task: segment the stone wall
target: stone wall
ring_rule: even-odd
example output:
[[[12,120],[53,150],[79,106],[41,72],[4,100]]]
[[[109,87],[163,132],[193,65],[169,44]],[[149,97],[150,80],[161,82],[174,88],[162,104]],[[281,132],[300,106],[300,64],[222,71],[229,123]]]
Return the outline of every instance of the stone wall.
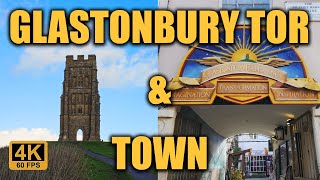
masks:
[[[64,76],[63,89],[63,93],[61,97],[61,105],[60,128],[60,135],[59,140],[70,141],[76,141],[77,137],[77,132],[80,128],[83,132],[83,140],[87,141],[89,140],[100,141],[100,98],[98,90],[97,70],[96,63],[96,59],[95,55],[89,55],[88,59],[84,59],[84,55],[79,55],[77,59],[74,59],[73,56],[66,56],[66,66]]]
[[[195,178],[195,177],[210,178],[214,176],[219,179],[223,180],[225,178],[226,160],[226,152],[228,147],[226,141],[226,139],[217,133],[211,128],[189,107],[184,106],[180,107],[171,107],[160,109],[158,114],[159,134],[161,136],[183,135],[190,136],[208,136],[208,170],[195,172],[190,171],[186,172],[176,171],[174,172],[162,171],[158,173],[158,179],[161,180],[172,179],[172,177]]]

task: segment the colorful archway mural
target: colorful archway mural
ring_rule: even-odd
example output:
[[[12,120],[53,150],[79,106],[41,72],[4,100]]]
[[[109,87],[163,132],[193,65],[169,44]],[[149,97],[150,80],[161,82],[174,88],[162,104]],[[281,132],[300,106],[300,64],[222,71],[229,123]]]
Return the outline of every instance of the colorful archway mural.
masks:
[[[220,32],[220,44],[197,44],[192,46],[183,60],[177,76],[171,80],[168,89],[173,90],[172,99],[173,104],[320,104],[319,98],[320,84],[316,82],[310,77],[302,59],[295,48],[287,43],[276,45],[271,44],[267,41],[264,29],[261,32],[261,44],[251,44],[250,41],[251,28],[242,25],[235,30],[235,42],[232,44],[227,44],[223,41],[224,31]]]

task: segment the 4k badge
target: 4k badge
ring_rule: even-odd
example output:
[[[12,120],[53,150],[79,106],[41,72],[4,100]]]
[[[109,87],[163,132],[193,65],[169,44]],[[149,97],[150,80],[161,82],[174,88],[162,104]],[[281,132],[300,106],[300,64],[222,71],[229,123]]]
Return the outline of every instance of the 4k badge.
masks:
[[[10,142],[9,151],[9,168],[12,170],[46,170],[48,167],[48,143],[45,141],[12,141]]]

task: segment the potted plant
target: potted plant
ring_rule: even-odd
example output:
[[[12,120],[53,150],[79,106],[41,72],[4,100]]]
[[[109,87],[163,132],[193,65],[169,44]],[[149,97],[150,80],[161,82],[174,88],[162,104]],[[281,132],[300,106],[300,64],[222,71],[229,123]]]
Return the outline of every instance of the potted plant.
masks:
[[[242,180],[242,172],[240,170],[236,169],[235,170],[231,172],[231,179],[234,180]]]

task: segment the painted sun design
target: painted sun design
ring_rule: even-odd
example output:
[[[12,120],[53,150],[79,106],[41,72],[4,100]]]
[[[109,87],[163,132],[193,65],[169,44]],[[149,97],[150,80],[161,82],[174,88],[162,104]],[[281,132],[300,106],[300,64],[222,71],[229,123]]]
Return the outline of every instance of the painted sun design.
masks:
[[[274,67],[280,67],[287,66],[296,61],[287,60],[280,58],[278,58],[276,54],[293,48],[294,47],[290,46],[278,49],[272,50],[273,45],[268,45],[264,46],[267,41],[268,40],[264,40],[261,44],[252,44],[250,41],[250,35],[247,40],[246,37],[245,24],[243,27],[242,39],[238,35],[235,40],[235,43],[231,44],[227,44],[220,38],[221,42],[225,43],[225,47],[220,45],[214,46],[221,50],[218,51],[197,46],[192,46],[193,48],[205,51],[211,53],[213,55],[199,59],[186,59],[190,61],[195,61],[201,64],[209,66],[213,66],[226,63],[233,62],[246,62],[257,63]]]

